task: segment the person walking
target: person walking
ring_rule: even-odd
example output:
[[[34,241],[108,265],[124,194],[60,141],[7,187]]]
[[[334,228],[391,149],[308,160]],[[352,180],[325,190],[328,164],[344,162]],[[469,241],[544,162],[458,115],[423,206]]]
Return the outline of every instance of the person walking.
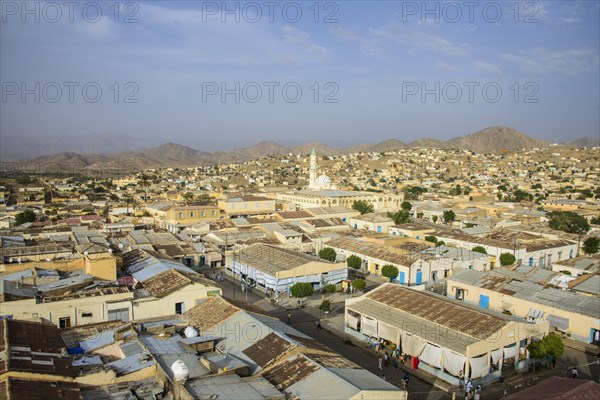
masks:
[[[508,392],[508,388],[505,388],[503,394],[503,398],[505,399],[507,398],[509,394]]]
[[[388,367],[389,365],[389,355],[387,351],[385,351],[384,356],[384,363],[385,367]]]
[[[572,372],[572,378],[575,379],[578,377],[578,369],[575,367],[573,367]]]
[[[405,372],[403,377],[402,380],[404,390],[406,391],[408,390],[409,374],[406,372]]]
[[[382,371],[383,371],[383,358],[381,355],[378,359],[378,369]]]
[[[480,400],[481,392],[481,385],[478,385],[476,389],[475,390],[474,396],[474,400]]]
[[[287,314],[287,323],[289,324],[291,320],[292,316],[292,313],[289,311]]]

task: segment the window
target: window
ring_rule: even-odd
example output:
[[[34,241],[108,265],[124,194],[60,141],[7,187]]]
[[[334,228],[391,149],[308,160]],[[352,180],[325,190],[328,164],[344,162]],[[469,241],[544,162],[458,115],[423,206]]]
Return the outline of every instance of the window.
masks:
[[[89,313],[83,312],[82,315],[83,318],[89,318],[93,317],[93,313]]]
[[[179,218],[183,218],[183,212],[179,212]]]
[[[455,288],[456,292],[455,297],[457,300],[464,301],[465,290],[463,289]]]
[[[202,217],[206,216],[205,215],[205,211],[202,211],[201,214]]]
[[[179,303],[175,303],[175,313],[178,314],[183,314],[184,310],[184,302],[177,302]]]
[[[216,215],[216,211],[214,209],[212,212],[212,216],[215,216]]]
[[[63,318],[59,318],[59,327],[60,329],[69,328],[71,325],[70,321],[70,317],[61,317]]]
[[[193,218],[194,216],[194,212],[192,212],[194,211],[190,212],[190,217]]]

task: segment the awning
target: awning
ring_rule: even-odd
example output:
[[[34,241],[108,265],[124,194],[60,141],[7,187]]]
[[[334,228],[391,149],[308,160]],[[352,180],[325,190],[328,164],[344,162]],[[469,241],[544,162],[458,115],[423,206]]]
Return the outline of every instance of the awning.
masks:
[[[502,358],[503,354],[503,350],[501,347],[500,349],[494,350],[491,353],[492,364],[497,364],[500,359]]]
[[[537,319],[543,317],[544,313],[542,311],[532,308],[531,307],[527,315],[527,316],[533,318],[533,319]]]
[[[460,377],[464,376],[464,369],[466,357],[445,349],[443,351],[443,365],[444,369],[454,376]]]
[[[504,357],[505,359],[512,358],[518,355],[519,353],[519,348],[516,344],[512,344],[514,345],[504,347]]]
[[[554,327],[559,330],[564,331],[568,330],[569,326],[569,319],[550,314],[547,316],[547,320],[552,328],[553,327]]]
[[[469,362],[471,369],[471,374],[469,378],[475,379],[483,377],[489,374],[488,360],[487,353],[485,355],[473,358],[469,358]]]
[[[357,330],[359,319],[355,317],[350,314],[348,314],[346,319],[347,325],[351,328],[355,330]]]
[[[406,334],[402,336],[402,350],[407,354],[413,357],[419,357],[425,348],[426,342],[420,338],[412,335]]]
[[[440,368],[442,367],[442,355],[443,351],[442,348],[427,343],[422,353],[421,352],[420,360],[428,364],[433,367]]]
[[[398,344],[398,329],[392,327],[380,322],[378,325],[378,337],[385,339],[393,343]]]
[[[363,315],[361,319],[361,331],[364,335],[372,337],[376,337],[377,335],[377,321],[369,318]]]
[[[513,313],[514,313],[514,307],[516,307],[512,304],[504,301],[502,303],[502,309],[508,312]]]

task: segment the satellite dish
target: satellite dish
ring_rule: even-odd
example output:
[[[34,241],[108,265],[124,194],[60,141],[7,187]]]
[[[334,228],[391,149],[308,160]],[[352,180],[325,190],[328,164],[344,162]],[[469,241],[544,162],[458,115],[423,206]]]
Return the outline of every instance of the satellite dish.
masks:
[[[88,251],[84,251],[84,256],[88,256]]]

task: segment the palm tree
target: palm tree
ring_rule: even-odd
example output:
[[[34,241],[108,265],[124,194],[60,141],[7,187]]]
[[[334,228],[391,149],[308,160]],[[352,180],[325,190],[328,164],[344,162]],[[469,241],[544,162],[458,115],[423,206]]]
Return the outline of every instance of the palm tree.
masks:
[[[147,204],[147,189],[151,182],[150,177],[144,174],[144,175],[141,176],[138,183],[144,190],[144,200]]]

